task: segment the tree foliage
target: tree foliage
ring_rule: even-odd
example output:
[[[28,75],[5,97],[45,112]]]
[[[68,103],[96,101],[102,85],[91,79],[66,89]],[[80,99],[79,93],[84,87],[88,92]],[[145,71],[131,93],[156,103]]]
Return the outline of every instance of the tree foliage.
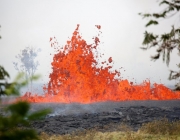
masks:
[[[3,95],[5,95],[5,88],[6,90],[9,85],[7,82],[7,79],[10,77],[7,71],[1,66],[0,67],[0,96]]]
[[[20,72],[24,72],[26,75],[26,80],[30,78],[31,77],[33,77],[36,71],[38,66],[39,66],[39,62],[34,60],[36,59],[37,55],[38,57],[38,52],[40,52],[40,49],[36,49],[32,47],[26,47],[25,49],[21,50],[21,51],[16,57],[18,60],[18,62],[13,62],[15,69]],[[32,81],[30,81],[31,85],[31,91],[32,89]]]
[[[156,53],[153,57],[152,55],[151,58],[152,60],[156,60],[160,58],[160,57],[162,54],[163,62],[166,62],[166,65],[169,66],[170,60],[170,55],[173,50],[176,49],[178,50],[178,54],[180,57],[180,26],[177,27],[173,26],[172,26],[171,30],[167,33],[162,34],[158,35],[145,31],[144,35],[143,46],[141,49],[145,50],[149,49],[153,47],[156,47]],[[161,5],[165,5],[167,7],[158,13],[138,13],[144,18],[142,19],[146,18],[150,19],[145,26],[148,27],[152,25],[157,25],[159,24],[158,20],[164,18],[164,19],[168,19],[173,16],[177,14],[180,14],[180,0],[160,0],[162,1],[158,4],[161,6]],[[176,84],[176,90],[180,90],[180,71],[174,71],[172,70],[170,71],[169,80],[174,80],[174,79],[178,80],[179,78],[179,83]],[[179,70],[180,68],[180,63],[176,65],[178,66]]]
[[[35,130],[32,129],[30,123],[31,121],[44,118],[46,114],[50,112],[51,111],[47,109],[39,111],[34,113],[29,113],[30,105],[28,102],[24,101],[18,101],[4,108],[4,114],[2,114],[2,109],[3,107],[0,108],[1,113],[0,116],[0,140],[27,140],[38,139],[38,136]],[[23,74],[19,74],[15,80],[14,82],[10,83],[7,82],[7,78],[9,78],[10,77],[7,71],[1,66],[0,67],[0,80],[2,80],[3,88],[1,84],[1,86],[0,89],[4,89],[0,91],[0,95],[19,95],[19,91],[21,87],[25,86],[28,82],[27,80],[23,80]],[[35,76],[31,78],[33,80],[38,78],[38,76]],[[1,106],[3,106],[2,103]]]

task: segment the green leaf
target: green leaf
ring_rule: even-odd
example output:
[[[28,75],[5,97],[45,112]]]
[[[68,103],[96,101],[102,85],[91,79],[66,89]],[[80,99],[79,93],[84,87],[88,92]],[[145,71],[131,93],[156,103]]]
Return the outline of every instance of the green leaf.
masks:
[[[18,74],[15,79],[14,81],[22,81],[25,75],[24,73],[18,73]]]
[[[162,52],[162,48],[161,47],[156,50],[158,53]]]
[[[156,13],[155,14],[154,12],[153,17],[158,18],[160,17],[160,14]]]
[[[47,114],[51,111],[47,109],[33,113],[29,113],[30,105],[28,102],[23,101],[19,101],[6,107],[5,111],[6,115],[5,116],[1,116],[0,114],[0,140],[33,140],[38,139],[38,135],[37,134],[34,130],[30,128],[31,120],[34,120],[43,118]],[[0,94],[4,93],[3,92],[9,95],[9,94],[18,95],[19,93],[20,88],[26,85],[31,79],[25,80],[24,79],[24,74],[20,73],[16,78],[14,82],[10,84],[6,82],[0,83],[0,89],[1,93]],[[9,77],[8,73],[2,68],[4,67],[0,67],[0,72],[1,76],[3,79],[4,80],[6,74],[6,77]],[[32,77],[32,80],[40,78],[38,77],[40,76],[36,76]],[[3,91],[1,91],[1,88],[2,86],[6,89]]]
[[[161,13],[153,13],[153,17],[158,18],[165,18],[166,14],[166,11],[164,11],[164,12],[160,14]]]
[[[170,58],[170,50],[167,51],[166,62],[167,66],[169,66]]]
[[[146,25],[146,27],[147,27],[153,24],[156,25],[158,24],[158,22],[154,20],[150,20]]]
[[[20,116],[25,117],[27,115],[28,111],[30,108],[30,107],[29,103],[28,103],[24,101],[20,101],[14,104],[9,105],[7,109],[9,111],[14,114],[16,114]]]
[[[180,57],[180,28],[174,28],[174,26],[172,26],[172,28],[169,33],[160,34],[158,38],[158,35],[154,35],[153,33],[148,33],[146,30],[144,34],[144,39],[142,44],[145,45],[140,49],[146,50],[154,46],[159,48],[156,50],[157,54],[151,57],[152,60],[156,60],[159,59],[160,55],[162,55],[163,61],[164,62],[166,62],[167,66],[169,66],[170,60],[170,54],[174,48],[177,48],[178,50],[178,54]],[[159,24],[157,19],[162,18],[167,18],[167,15],[169,18],[177,14],[179,14],[180,8],[180,0],[171,0],[173,1],[167,0],[161,0],[159,5],[164,5],[163,9],[161,12],[157,13],[148,14],[150,13],[142,14],[143,13],[138,14],[140,15],[144,18],[149,17],[153,18],[152,20],[148,21],[148,22],[145,26],[147,27],[151,25],[155,25]],[[171,71],[169,78],[171,80],[180,78],[180,72],[174,72]],[[180,90],[180,81],[178,84],[178,90]],[[156,43],[158,44],[155,44]]]
[[[175,30],[175,32],[180,34],[180,28],[179,28]]]
[[[174,11],[174,7],[170,6],[167,12]]]
[[[168,1],[164,0],[165,1],[162,1],[159,5],[165,4],[169,5],[170,3]]]
[[[174,26],[172,26],[172,30],[171,30],[169,35],[172,37],[176,34],[175,33]]]
[[[151,59],[154,60],[159,59],[160,55],[159,53],[153,56],[151,56]]]
[[[176,5],[173,7],[175,7],[178,12],[180,9],[180,5]]]
[[[161,35],[161,40],[164,42],[170,39],[171,38],[170,34],[166,33]]]
[[[167,79],[172,80],[172,75],[173,71],[171,69],[170,71],[169,78]]]
[[[144,18],[151,17],[152,15],[148,13],[143,14],[141,13],[138,14]]]
[[[146,45],[154,41],[154,39],[155,41],[158,36],[156,34],[156,36],[151,33],[148,33],[146,30],[144,34],[145,37],[144,38],[143,45]]]
[[[7,71],[0,65],[0,80],[5,80],[7,76],[8,79],[9,77],[10,79],[10,77]]]
[[[30,81],[33,80],[37,80],[42,76],[38,75],[32,75],[34,76],[30,77]]]

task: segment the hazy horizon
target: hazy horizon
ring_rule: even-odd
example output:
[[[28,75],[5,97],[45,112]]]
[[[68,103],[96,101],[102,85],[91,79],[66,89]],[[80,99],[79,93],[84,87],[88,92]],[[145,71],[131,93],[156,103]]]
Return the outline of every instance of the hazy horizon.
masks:
[[[85,0],[87,1],[79,0],[54,0],[50,1],[46,0],[38,0],[40,1],[30,0],[25,1],[17,0],[12,1],[10,0],[0,0],[0,15],[1,23],[0,34],[2,37],[0,40],[0,45],[1,49],[0,54],[0,63],[10,74],[12,80],[18,74],[13,65],[13,61],[16,61],[15,56],[19,54],[21,50],[29,46],[30,46],[42,49],[37,58],[40,64],[36,73],[37,74],[41,74],[41,78],[38,82],[43,84],[48,83],[49,80],[48,75],[52,72],[51,65],[53,55],[49,55],[55,51],[50,47],[49,38],[55,36],[61,47],[64,46],[69,37],[70,39],[77,24],[80,24],[80,34],[82,34],[82,38],[86,40],[88,43],[92,43],[92,37],[97,35],[97,31],[94,25],[102,25],[100,41],[102,42],[100,51],[105,54],[104,59],[113,58],[114,65],[112,69],[118,69],[122,67],[121,73],[123,78],[138,84],[140,84],[145,80],[149,79],[153,83],[163,84],[167,86],[171,86],[175,85],[176,81],[169,81],[168,78],[170,70],[177,70],[176,64],[179,63],[179,58],[175,49],[171,54],[171,60],[168,68],[161,58],[155,62],[150,60],[150,56],[155,54],[155,49],[151,49],[146,51],[141,50],[145,29],[146,30],[160,34],[167,32],[171,29],[171,25],[179,23],[177,17],[172,17],[171,20],[161,20],[160,25],[148,28],[145,28],[145,24],[148,20],[144,20],[137,14],[141,12],[143,13],[160,11],[159,5],[157,0],[147,1],[149,0],[128,0],[124,1],[118,0],[107,1],[101,0]]]

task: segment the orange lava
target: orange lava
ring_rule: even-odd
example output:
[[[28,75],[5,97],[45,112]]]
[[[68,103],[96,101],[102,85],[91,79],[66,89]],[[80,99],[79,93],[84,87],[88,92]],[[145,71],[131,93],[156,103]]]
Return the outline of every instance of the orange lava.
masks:
[[[90,103],[104,101],[113,101],[136,100],[165,100],[180,99],[180,92],[174,92],[163,85],[155,83],[152,89],[149,81],[145,81],[140,85],[135,85],[127,80],[120,79],[120,72],[116,70],[114,71],[111,70],[113,61],[111,56],[107,61],[99,63],[97,59],[100,54],[97,50],[100,41],[98,37],[93,37],[94,43],[92,44],[87,44],[85,40],[80,36],[79,31],[79,24],[73,33],[71,40],[68,40],[66,45],[61,50],[57,42],[55,37],[50,38],[51,47],[55,48],[57,52],[53,57],[52,68],[52,72],[49,76],[50,80],[47,87],[44,87],[45,94],[43,96],[35,95],[31,95],[30,93],[26,93],[22,98],[31,102],[54,102],[69,103],[73,102],[86,103]],[[97,29],[100,33],[101,25],[96,25]]]

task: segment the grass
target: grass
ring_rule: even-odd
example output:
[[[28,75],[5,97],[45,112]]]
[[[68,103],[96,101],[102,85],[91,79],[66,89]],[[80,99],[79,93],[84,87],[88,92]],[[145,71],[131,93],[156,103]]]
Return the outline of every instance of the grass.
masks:
[[[130,127],[124,124],[119,125],[118,131],[110,132],[100,132],[95,129],[89,130],[82,132],[77,132],[72,134],[60,135],[49,135],[45,133],[41,133],[40,138],[42,140],[180,140],[180,121],[170,122],[165,118],[161,120],[155,120],[155,121],[144,124],[143,125],[137,132],[132,131]]]
[[[142,126],[139,131],[144,133],[153,134],[169,135],[180,135],[180,121],[170,122],[169,123],[168,119],[164,118],[165,119],[158,120],[152,121],[154,122],[147,123]]]

